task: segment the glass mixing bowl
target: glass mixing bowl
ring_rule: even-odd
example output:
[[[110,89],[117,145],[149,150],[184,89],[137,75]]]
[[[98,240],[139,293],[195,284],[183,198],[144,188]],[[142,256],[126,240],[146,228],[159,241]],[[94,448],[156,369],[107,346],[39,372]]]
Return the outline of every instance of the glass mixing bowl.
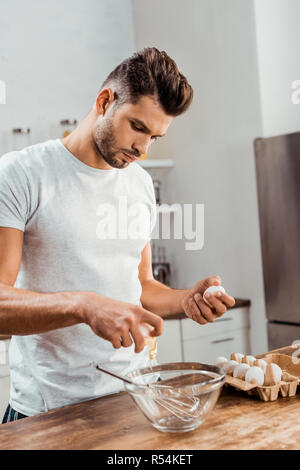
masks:
[[[125,376],[138,385],[125,384],[125,388],[144,415],[156,429],[165,432],[183,432],[195,430],[206,418],[215,405],[225,381],[225,374],[224,370],[216,366],[193,362],[180,362],[176,363],[168,363],[132,371]]]

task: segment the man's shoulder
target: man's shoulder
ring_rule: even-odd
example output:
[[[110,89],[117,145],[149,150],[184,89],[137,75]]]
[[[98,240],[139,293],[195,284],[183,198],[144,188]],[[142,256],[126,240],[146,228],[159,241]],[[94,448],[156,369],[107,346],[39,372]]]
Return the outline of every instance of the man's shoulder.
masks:
[[[156,205],[152,176],[143,168],[142,168],[140,164],[136,162],[132,162],[127,169],[131,187],[133,186],[135,191],[141,195],[143,194],[146,198],[152,205]]]
[[[57,140],[49,140],[44,142],[38,143],[24,148],[20,150],[16,150],[5,153],[0,159],[0,168],[24,167],[33,167],[37,168],[39,165],[44,166],[49,158],[53,153],[57,147]]]
[[[152,185],[152,178],[148,172],[138,163],[137,162],[133,162],[126,168],[128,169],[130,174],[136,176],[139,180],[143,181],[148,184]]]

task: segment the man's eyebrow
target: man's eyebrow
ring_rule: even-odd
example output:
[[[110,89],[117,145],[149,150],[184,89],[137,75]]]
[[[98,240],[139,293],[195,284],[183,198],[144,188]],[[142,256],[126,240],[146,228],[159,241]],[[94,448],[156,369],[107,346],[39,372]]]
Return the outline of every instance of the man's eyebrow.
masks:
[[[151,130],[147,127],[145,123],[137,118],[132,118],[133,122],[134,121],[141,126],[146,133],[151,134]],[[154,135],[151,137],[162,137],[166,135],[164,134],[160,135]]]

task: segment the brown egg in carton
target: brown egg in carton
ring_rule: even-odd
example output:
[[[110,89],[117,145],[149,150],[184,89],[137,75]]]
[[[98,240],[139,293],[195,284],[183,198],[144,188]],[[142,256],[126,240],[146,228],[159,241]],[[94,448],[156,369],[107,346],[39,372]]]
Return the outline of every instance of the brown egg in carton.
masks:
[[[245,363],[251,366],[257,366],[263,369],[262,365],[260,364],[259,359],[263,359],[267,364],[264,377],[264,385],[259,385],[257,380],[253,378],[251,382],[246,382],[244,376],[237,378],[233,377],[232,372],[226,373],[226,384],[231,386],[240,391],[245,391],[251,396],[259,396],[260,399],[264,401],[274,401],[278,399],[279,395],[283,397],[293,397],[297,392],[297,388],[300,381],[300,364],[294,363],[292,357],[282,354],[273,354],[259,355],[253,363],[245,356],[244,356],[241,361],[237,354],[232,353],[230,359],[238,362],[239,363]],[[271,364],[273,363],[277,364],[282,369],[282,377],[279,383],[276,379],[274,370]]]

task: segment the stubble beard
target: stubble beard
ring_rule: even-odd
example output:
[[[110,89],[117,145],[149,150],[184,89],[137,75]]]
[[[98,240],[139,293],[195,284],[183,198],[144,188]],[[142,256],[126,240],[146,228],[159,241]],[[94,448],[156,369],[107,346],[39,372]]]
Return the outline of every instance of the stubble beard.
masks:
[[[124,168],[128,166],[128,162],[125,162],[121,159],[117,159],[116,156],[119,152],[114,150],[116,147],[116,140],[113,127],[112,119],[110,119],[103,125],[95,125],[93,132],[93,137],[96,151],[103,159],[107,164],[114,168],[120,169]]]

